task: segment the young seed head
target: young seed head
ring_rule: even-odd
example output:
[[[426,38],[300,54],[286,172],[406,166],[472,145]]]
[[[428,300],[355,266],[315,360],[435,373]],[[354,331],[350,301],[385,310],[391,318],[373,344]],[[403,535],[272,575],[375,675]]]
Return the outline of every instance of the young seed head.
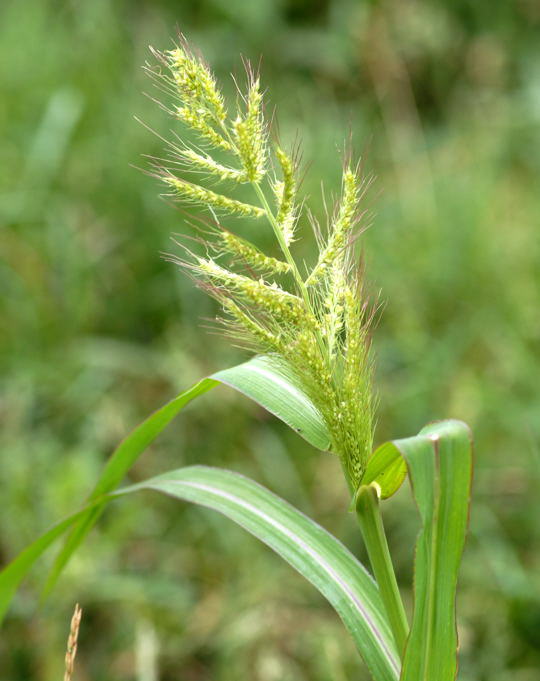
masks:
[[[186,201],[212,207],[213,209],[244,216],[260,217],[264,214],[264,210],[258,207],[235,200],[184,180],[179,179],[171,175],[166,174],[162,176],[162,180],[175,191],[176,196]]]
[[[236,147],[236,151],[247,176],[251,182],[260,183],[266,172],[266,134],[262,110],[262,94],[259,90],[259,79],[249,76],[251,80],[247,97],[245,115],[239,113],[232,125],[232,129]]]
[[[166,53],[166,59],[180,97],[193,110],[200,110],[205,111],[219,123],[224,123],[226,119],[226,112],[222,95],[209,68],[199,59],[185,49],[178,47]]]
[[[318,261],[307,278],[303,280],[290,249],[301,204],[298,200],[295,161],[279,147],[275,147],[275,168],[268,152],[268,134],[263,116],[259,81],[248,68],[248,93],[242,97],[245,107],[231,124],[227,119],[223,99],[210,70],[184,46],[161,55],[171,75],[166,83],[180,103],[174,114],[213,147],[226,152],[241,166],[195,149],[173,145],[172,156],[190,170],[205,173],[216,180],[252,184],[260,205],[246,203],[177,177],[170,171],[158,168],[162,180],[181,200],[202,205],[222,214],[268,218],[284,260],[268,256],[252,243],[235,235],[216,221],[208,226],[209,239],[204,245],[206,252],[229,257],[230,266],[226,267],[211,258],[191,254],[191,260],[183,265],[192,271],[206,291],[221,303],[225,314],[221,322],[227,334],[244,348],[277,356],[301,389],[307,394],[325,422],[331,441],[331,448],[340,458],[350,486],[355,490],[360,481],[372,448],[374,401],[372,387],[372,366],[368,333],[370,319],[356,277],[361,278],[361,270],[353,265],[354,228],[358,221],[358,206],[363,187],[356,172],[349,165],[344,169],[341,199],[331,222],[328,237],[324,241],[317,226]],[[275,200],[274,212],[269,206],[262,181],[270,169]],[[262,276],[245,276],[245,269]],[[294,293],[286,289],[294,281]],[[242,274],[234,270],[243,265]]]
[[[274,184],[274,191],[278,205],[278,210],[276,220],[284,238],[285,243],[288,247],[294,240],[294,233],[297,217],[295,205],[296,183],[294,172],[294,166],[291,158],[278,146],[275,151],[282,172],[283,180],[276,180]]]
[[[245,240],[238,237],[230,232],[223,230],[220,234],[224,250],[243,261],[248,265],[261,272],[276,275],[283,274],[290,271],[290,265],[285,262],[266,255],[254,246]]]
[[[360,192],[360,185],[356,174],[348,166],[343,175],[343,193],[337,218],[333,224],[331,232],[326,245],[320,254],[317,264],[306,281],[306,285],[310,286],[318,282],[326,270],[342,252],[356,222],[355,218]]]

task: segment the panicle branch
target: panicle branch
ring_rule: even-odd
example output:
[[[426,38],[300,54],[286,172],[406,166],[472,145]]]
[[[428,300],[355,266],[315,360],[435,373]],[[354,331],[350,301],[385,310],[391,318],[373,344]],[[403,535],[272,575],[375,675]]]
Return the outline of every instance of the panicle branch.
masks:
[[[245,171],[241,170],[221,164],[208,154],[201,154],[190,148],[175,151],[175,155],[180,159],[187,163],[188,167],[192,167],[204,171],[222,181],[231,180],[241,184],[248,181]]]
[[[294,239],[294,231],[297,219],[297,213],[295,205],[296,187],[296,183],[293,160],[280,147],[276,147],[276,155],[281,169],[283,180],[275,180],[273,189],[277,200],[278,210],[276,220],[283,235],[286,246],[290,246]]]
[[[222,230],[220,236],[224,250],[258,271],[271,274],[278,275],[286,273],[290,271],[290,265],[284,261],[268,256],[247,241],[226,230]]]
[[[235,143],[236,152],[250,181],[254,183],[260,183],[266,172],[266,133],[262,110],[262,93],[260,92],[259,79],[249,73],[249,89],[246,99],[246,112],[244,116],[239,112],[232,125],[233,136]]]
[[[211,207],[216,210],[221,210],[227,213],[231,213],[243,216],[261,217],[265,212],[259,207],[239,201],[217,193],[203,187],[167,174],[162,174],[162,180],[174,190],[176,195],[181,199],[202,205]]]
[[[343,192],[337,217],[332,226],[332,230],[328,238],[326,245],[320,253],[317,264],[306,281],[306,285],[310,286],[319,281],[323,273],[335,260],[340,254],[346,245],[348,237],[350,237],[352,230],[357,222],[356,215],[360,193],[360,184],[356,173],[348,166],[343,173]]]

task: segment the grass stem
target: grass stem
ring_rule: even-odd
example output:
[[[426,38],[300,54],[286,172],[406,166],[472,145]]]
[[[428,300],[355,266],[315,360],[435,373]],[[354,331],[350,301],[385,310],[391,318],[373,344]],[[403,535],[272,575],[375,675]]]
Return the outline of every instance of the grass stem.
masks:
[[[378,584],[381,596],[400,656],[403,657],[409,630],[409,625],[397,583],[380,511],[379,490],[375,484],[360,487],[356,499],[356,512],[375,578]]]

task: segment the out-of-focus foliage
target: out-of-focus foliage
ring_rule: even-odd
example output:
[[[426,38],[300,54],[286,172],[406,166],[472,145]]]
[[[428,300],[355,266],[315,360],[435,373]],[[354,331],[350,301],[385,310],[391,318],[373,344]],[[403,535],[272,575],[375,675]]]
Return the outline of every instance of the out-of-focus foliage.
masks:
[[[134,113],[161,132],[172,124],[142,92],[156,96],[140,68],[148,56],[147,43],[166,49],[177,24],[200,47],[220,78],[241,73],[239,52],[260,65],[269,103],[279,109],[279,133],[285,145],[301,135],[304,159],[310,162],[303,186],[323,215],[319,181],[337,195],[341,168],[338,152],[349,127],[367,170],[378,177],[368,201],[375,214],[365,241],[369,278],[386,303],[374,336],[380,403],[377,442],[414,433],[427,419],[460,417],[472,424],[476,441],[476,474],[470,535],[464,560],[458,605],[462,681],[533,681],[540,667],[540,395],[540,261],[538,177],[540,173],[540,13],[536,2],[332,1],[285,0],[170,2],[4,0],[0,8],[0,244],[1,484],[0,557],[4,562],[88,493],[106,456],[133,425],[197,378],[241,360],[242,354],[200,327],[216,308],[158,254],[175,249],[169,235],[189,230],[184,215],[157,199],[157,185],[129,165],[145,165],[140,154],[159,154],[161,143],[133,120]],[[75,600],[84,609],[76,671],[78,679],[273,681],[360,678],[352,642],[342,636],[340,621],[308,585],[242,532],[208,513],[151,498],[124,502],[90,536],[44,609],[35,612],[37,591],[45,566],[34,574],[6,622],[0,645],[0,680],[43,681],[61,677],[65,641]],[[132,480],[195,462],[225,466],[251,475],[307,511],[362,555],[361,539],[345,512],[347,499],[335,458],[313,457],[307,443],[236,394],[221,387],[189,408],[135,467]],[[402,578],[411,557],[418,520],[407,489],[386,505],[386,520]],[[309,258],[307,240],[296,245]]]

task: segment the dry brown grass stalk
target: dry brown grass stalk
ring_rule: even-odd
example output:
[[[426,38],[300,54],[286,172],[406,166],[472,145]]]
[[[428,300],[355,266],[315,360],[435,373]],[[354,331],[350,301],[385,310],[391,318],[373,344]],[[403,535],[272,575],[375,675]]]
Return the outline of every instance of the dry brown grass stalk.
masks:
[[[78,636],[82,613],[82,609],[76,603],[74,612],[71,621],[69,634],[67,644],[67,649],[65,657],[65,668],[64,681],[71,681],[74,668],[74,664],[77,650],[77,646]]]

